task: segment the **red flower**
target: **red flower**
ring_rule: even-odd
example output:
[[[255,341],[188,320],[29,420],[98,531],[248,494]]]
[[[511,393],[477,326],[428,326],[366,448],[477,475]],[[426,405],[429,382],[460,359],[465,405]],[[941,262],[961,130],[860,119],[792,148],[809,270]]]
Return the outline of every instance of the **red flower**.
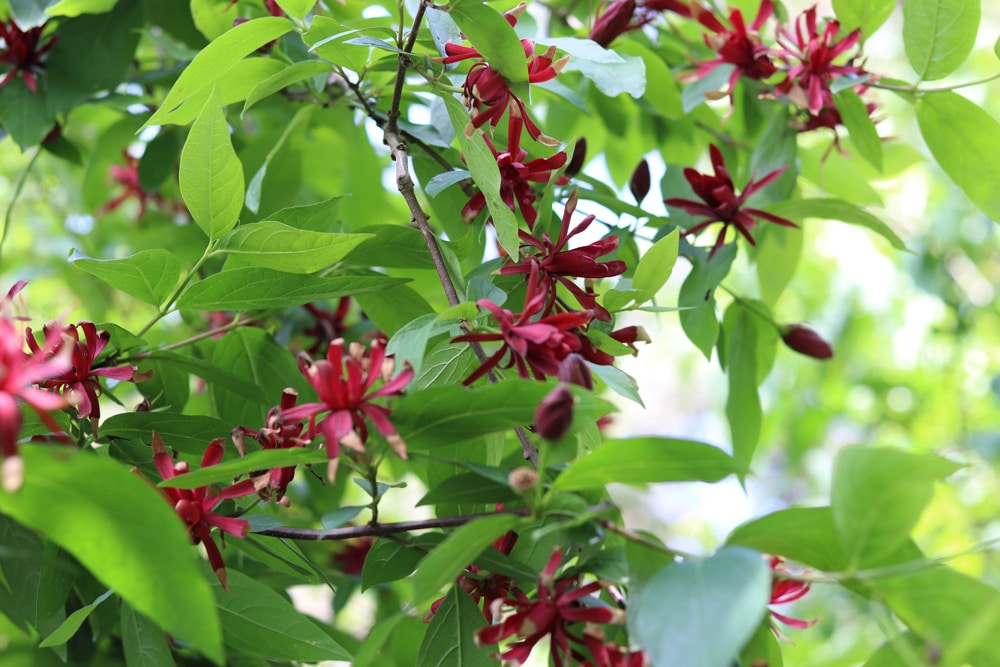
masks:
[[[806,595],[810,589],[810,583],[783,578],[782,575],[788,572],[779,566],[785,560],[781,557],[771,557],[772,579],[772,591],[769,604],[774,605],[790,603],[799,599]],[[797,629],[804,629],[810,627],[816,623],[818,619],[807,621],[790,617],[771,610],[770,614],[774,619]],[[781,636],[775,627],[775,633]]]
[[[537,406],[534,417],[534,428],[536,433],[543,438],[554,441],[560,439],[572,425],[575,399],[572,393],[565,384],[559,382],[544,398]]]
[[[529,273],[537,270],[541,286],[547,293],[547,302],[543,313],[548,314],[556,304],[558,283],[563,284],[577,299],[581,307],[592,310],[596,318],[610,321],[610,313],[596,302],[597,293],[579,288],[570,278],[575,277],[590,279],[604,278],[622,274],[626,269],[625,262],[618,260],[598,261],[599,257],[610,253],[618,248],[618,236],[610,236],[583,247],[572,250],[566,250],[569,239],[587,229],[596,217],[590,214],[570,232],[570,221],[577,206],[578,192],[574,190],[566,204],[559,235],[554,243],[547,234],[543,234],[540,239],[524,231],[519,231],[520,240],[525,244],[522,248],[524,256],[523,261],[517,264],[509,263],[501,269],[501,274]]]
[[[486,342],[499,341],[504,344],[462,383],[469,385],[499,365],[504,356],[509,358],[503,368],[516,366],[520,377],[527,379],[533,376],[540,380],[558,374],[561,361],[581,347],[580,340],[572,330],[589,322],[594,317],[591,310],[558,313],[532,321],[533,317],[541,311],[546,299],[547,292],[539,287],[537,270],[533,270],[529,278],[527,299],[523,311],[516,316],[511,312],[486,299],[479,300],[477,304],[491,313],[500,325],[500,333],[466,334],[455,338],[453,342]]]
[[[685,17],[692,17],[692,6],[698,6],[690,0],[685,1],[679,0],[643,0],[641,8],[646,11],[671,11]]]
[[[332,312],[321,308],[312,303],[307,303],[302,306],[314,319],[313,323],[302,331],[305,335],[314,337],[314,341],[307,350],[311,354],[316,353],[322,346],[327,345],[330,341],[343,336],[347,329],[346,319],[349,313],[352,297],[346,296],[339,299],[336,309]]]
[[[493,617],[502,604],[515,589],[513,580],[506,576],[483,571],[475,565],[469,565],[464,573],[458,577],[456,581],[457,585],[467,592],[477,604],[483,602],[482,612],[487,622],[491,623],[498,619]],[[517,534],[512,531],[508,531],[493,542],[492,546],[505,555],[509,555],[517,541]],[[429,622],[444,601],[443,597],[433,602],[428,612],[423,618],[424,622]],[[498,505],[498,511],[503,507]]]
[[[0,62],[12,66],[0,82],[0,89],[17,76],[21,76],[29,90],[34,94],[37,90],[36,76],[44,73],[45,63],[45,55],[59,38],[43,38],[42,34],[47,24],[31,28],[23,32],[12,18],[0,23],[0,39],[4,40],[0,52]]]
[[[637,353],[636,342],[641,341],[647,343],[652,342],[645,330],[642,326],[630,325],[606,334],[614,340],[632,349],[634,357]],[[589,362],[599,365],[613,365],[615,357],[595,346],[586,333],[580,335],[581,344],[580,355]]]
[[[110,165],[109,173],[114,183],[124,188],[122,192],[102,205],[97,211],[97,216],[103,216],[117,209],[129,199],[135,198],[139,205],[139,211],[135,220],[140,220],[145,214],[150,200],[162,208],[166,204],[162,195],[146,191],[140,183],[138,171],[139,159],[123,151],[125,165]]]
[[[517,589],[504,603],[516,611],[499,623],[479,630],[474,637],[478,645],[491,645],[513,636],[520,638],[500,655],[510,665],[522,665],[528,658],[533,648],[543,637],[550,636],[550,654],[555,667],[563,667],[569,658],[582,659],[582,653],[570,646],[570,642],[583,643],[584,639],[570,631],[569,627],[576,623],[621,624],[624,620],[624,613],[620,610],[602,606],[582,605],[581,600],[600,590],[602,585],[595,581],[580,587],[578,577],[565,577],[557,580],[553,577],[562,559],[562,553],[555,550],[539,580],[534,600]]]
[[[689,168],[685,169],[684,174],[695,194],[701,198],[702,202],[679,198],[665,199],[665,205],[678,207],[690,214],[708,218],[686,231],[684,235],[695,235],[714,222],[722,222],[723,226],[710,253],[710,259],[724,243],[728,227],[732,225],[744,236],[751,245],[756,245],[751,233],[758,217],[786,227],[798,227],[793,222],[758,209],[744,206],[746,200],[756,192],[774,181],[785,171],[784,167],[771,172],[757,182],[752,177],[743,189],[741,194],[737,195],[732,179],[727,170],[721,152],[712,144],[710,152],[715,175],[706,175]]]
[[[404,386],[414,377],[413,369],[407,368],[393,378],[393,362],[385,356],[385,344],[380,340],[374,341],[367,356],[361,343],[352,343],[345,358],[343,338],[330,342],[326,359],[314,362],[305,352],[299,355],[299,367],[318,395],[321,402],[308,403],[281,411],[277,417],[284,423],[302,420],[309,420],[306,436],[311,439],[318,433],[324,434],[328,459],[328,477],[332,483],[335,477],[340,444],[344,445],[360,453],[365,453],[364,445],[368,437],[366,418],[371,421],[401,458],[407,458],[405,443],[389,420],[390,410],[373,402],[376,398],[400,395]],[[317,424],[317,416],[325,411],[327,415]],[[373,386],[381,379],[383,383],[380,388],[373,390]]]
[[[267,414],[264,427],[257,431],[239,427],[233,430],[232,435],[234,445],[242,457],[246,455],[245,437],[249,437],[259,442],[264,450],[303,447],[309,443],[309,439],[301,434],[305,426],[299,422],[283,423],[280,415],[295,406],[297,394],[294,389],[287,388],[283,391],[280,405],[273,408]],[[284,497],[287,487],[295,476],[295,465],[250,473],[249,477],[254,483],[255,489],[263,500],[268,501],[272,499],[284,505],[288,504]]]
[[[728,82],[727,93],[731,96],[738,80],[742,76],[758,80],[768,78],[778,70],[771,59],[772,51],[760,41],[759,30],[774,11],[772,0],[762,0],[758,13],[748,29],[740,10],[732,9],[728,20],[732,27],[728,28],[711,12],[692,2],[697,20],[713,33],[704,36],[705,43],[719,55],[713,60],[697,63],[697,69],[685,78],[689,80],[701,79],[720,65],[729,64],[734,67]]]
[[[374,543],[375,539],[371,537],[364,537],[344,543],[342,550],[337,553],[332,557],[332,561],[345,575],[356,576],[361,575],[366,558]]]
[[[498,152],[489,138],[484,135],[484,139],[496,158],[501,176],[500,195],[505,204],[513,211],[519,210],[530,228],[537,218],[537,212],[532,208],[537,196],[531,191],[531,182],[546,183],[551,179],[551,172],[560,168],[566,163],[567,157],[564,151],[547,158],[536,158],[526,162],[527,151],[516,146],[513,151]],[[469,222],[476,218],[486,205],[485,195],[481,192],[476,192],[462,209],[462,218]],[[555,182],[564,185],[570,181],[563,176]]]
[[[25,333],[27,344],[32,354],[42,358],[58,355],[65,346],[70,349],[72,366],[64,372],[39,384],[43,387],[61,393],[76,407],[80,418],[89,417],[96,422],[100,417],[99,395],[103,392],[98,376],[120,381],[140,381],[146,379],[148,375],[139,374],[136,366],[121,366],[94,368],[95,362],[110,340],[110,334],[104,331],[98,331],[93,322],[83,322],[77,325],[71,324],[61,328],[49,323],[43,327],[45,341],[59,340],[54,349],[45,349],[39,346],[29,327]],[[84,335],[81,340],[80,330]]]
[[[650,663],[642,651],[628,652],[613,643],[606,642],[603,631],[598,626],[589,626],[584,629],[584,641],[591,655],[591,660],[583,662],[580,667],[647,667]]]
[[[589,33],[589,39],[607,48],[617,37],[626,32],[639,28],[643,23],[633,23],[632,19],[637,9],[637,0],[614,0],[599,15]]]
[[[788,347],[802,354],[817,359],[824,360],[833,357],[833,349],[830,344],[821,337],[813,330],[801,324],[792,324],[784,327],[782,333],[782,340]]]
[[[816,8],[812,7],[797,18],[794,35],[783,29],[779,31],[778,41],[784,49],[776,52],[788,63],[787,77],[776,89],[816,116],[825,107],[833,107],[830,85],[833,80],[846,75],[863,77],[867,74],[863,68],[852,64],[853,58],[843,65],[835,65],[833,61],[856,45],[860,38],[860,29],[856,29],[837,42],[836,38],[840,30],[839,21],[827,19],[822,33],[820,33],[816,15]]]
[[[173,505],[176,512],[185,523],[193,544],[203,543],[210,563],[224,589],[228,590],[225,564],[220,552],[211,535],[212,527],[241,539],[246,537],[250,529],[249,522],[243,519],[223,516],[212,511],[221,500],[243,497],[254,493],[254,481],[245,480],[221,489],[214,485],[188,489],[164,487],[160,490]],[[188,472],[188,463],[174,461],[158,434],[154,432],[152,439],[155,466],[165,481]],[[201,463],[202,468],[220,463],[223,455],[223,439],[215,439],[208,445]]]

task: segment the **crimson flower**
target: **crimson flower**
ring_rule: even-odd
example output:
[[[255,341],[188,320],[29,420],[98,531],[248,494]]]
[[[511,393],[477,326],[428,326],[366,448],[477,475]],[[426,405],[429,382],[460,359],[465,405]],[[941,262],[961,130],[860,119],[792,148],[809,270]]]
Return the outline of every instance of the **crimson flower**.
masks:
[[[734,68],[729,78],[727,92],[731,97],[738,79],[742,76],[757,80],[766,79],[776,72],[777,68],[772,61],[772,51],[760,41],[759,30],[772,14],[774,9],[772,0],[762,0],[758,13],[748,28],[739,9],[732,9],[729,16],[731,28],[727,28],[713,13],[692,2],[697,20],[712,32],[704,36],[705,43],[718,54],[718,58],[698,63],[695,71],[686,77],[689,80],[701,79],[721,65],[730,64]]]
[[[786,604],[800,599],[809,592],[811,585],[807,582],[797,581],[784,578],[782,575],[788,572],[779,566],[785,561],[782,557],[771,557],[772,579],[772,590],[769,604],[773,605]],[[816,623],[818,619],[808,621],[794,618],[770,610],[770,614],[774,619],[797,629],[804,629],[810,627]],[[781,636],[775,628],[776,633]]]
[[[267,414],[264,427],[256,431],[238,426],[232,433],[233,443],[242,457],[247,453],[245,442],[246,437],[256,440],[264,450],[303,447],[309,443],[309,439],[301,434],[305,426],[300,422],[285,423],[281,419],[282,412],[294,408],[297,398],[297,391],[288,387],[282,392],[281,404],[272,408]],[[255,490],[265,502],[272,499],[284,505],[288,504],[284,497],[287,487],[295,476],[295,465],[250,473],[249,477],[254,483]]]
[[[641,5],[641,9],[645,11],[671,11],[685,17],[692,17],[692,6],[697,6],[697,4],[691,0],[642,0]]]
[[[580,667],[648,667],[649,661],[642,651],[629,652],[613,643],[606,641],[603,631],[597,626],[587,626],[584,630],[584,641],[591,655],[591,659],[582,663]]]
[[[504,604],[516,610],[501,622],[476,631],[475,640],[479,646],[495,644],[510,637],[519,637],[501,656],[506,664],[521,665],[528,659],[533,648],[543,637],[550,636],[550,654],[555,667],[563,667],[571,657],[580,660],[584,657],[569,642],[584,643],[583,637],[573,634],[569,628],[575,623],[619,624],[624,621],[624,612],[609,607],[584,605],[581,601],[602,589],[599,581],[580,586],[576,576],[555,579],[555,573],[562,559],[562,553],[557,550],[551,556],[545,569],[539,577],[535,599],[518,590],[512,591],[513,597],[505,600]]]
[[[565,383],[560,382],[546,395],[536,408],[533,423],[535,433],[548,440],[554,441],[563,437],[572,424],[574,411],[575,398]]]
[[[630,325],[610,332],[606,335],[615,341],[632,349],[632,356],[637,355],[636,343],[640,341],[647,343],[652,342],[643,326]],[[579,336],[581,343],[580,356],[592,363],[599,365],[613,365],[615,357],[595,346],[586,332]]]
[[[314,337],[314,341],[307,350],[311,354],[316,353],[325,344],[329,341],[343,336],[347,329],[346,319],[349,313],[351,304],[351,297],[346,296],[339,299],[336,309],[332,311],[328,311],[319,307],[313,303],[307,303],[302,306],[313,317],[313,323],[302,331],[305,335]]]
[[[303,420],[309,421],[305,436],[311,439],[318,433],[324,434],[328,459],[328,477],[332,483],[335,477],[340,446],[342,444],[359,453],[365,453],[364,445],[368,437],[366,419],[370,420],[401,458],[407,458],[406,444],[389,420],[390,410],[374,403],[374,399],[401,394],[403,388],[414,376],[413,370],[408,367],[392,378],[394,367],[392,359],[386,359],[384,341],[374,340],[367,355],[361,343],[352,343],[345,357],[344,339],[336,339],[329,344],[326,358],[314,362],[306,353],[300,353],[298,359],[301,371],[318,394],[319,402],[308,403],[280,411],[278,418],[284,423]],[[372,388],[380,379],[383,385],[377,389]],[[317,424],[317,417],[323,413],[327,414]]]
[[[588,36],[593,41],[606,48],[620,35],[640,27],[644,23],[632,21],[637,9],[637,0],[615,0],[603,9],[595,21]]]
[[[618,236],[610,236],[585,246],[570,251],[565,248],[572,237],[586,230],[595,219],[595,215],[589,215],[570,231],[570,222],[578,203],[578,191],[574,191],[566,203],[559,234],[555,242],[545,233],[539,238],[519,229],[519,233],[524,257],[519,264],[509,263],[500,270],[501,274],[529,273],[534,270],[538,272],[541,288],[548,293],[544,314],[550,313],[556,303],[558,283],[564,285],[577,299],[581,307],[592,310],[597,319],[610,320],[609,312],[597,303],[597,293],[579,287],[570,278],[596,279],[621,275],[626,269],[625,261],[618,260],[598,261],[598,258],[617,250]]]
[[[72,366],[63,373],[39,383],[42,387],[61,393],[75,406],[80,417],[89,417],[96,422],[100,417],[100,408],[98,399],[103,391],[98,376],[120,381],[141,381],[147,378],[148,374],[140,374],[135,366],[121,366],[94,368],[95,362],[110,340],[110,334],[105,331],[98,331],[93,322],[85,321],[77,325],[71,324],[61,328],[49,323],[43,327],[45,341],[58,340],[54,349],[45,349],[39,345],[29,327],[25,333],[26,342],[32,354],[42,358],[58,355],[64,346],[70,349]]]
[[[373,537],[364,537],[349,541],[343,544],[343,549],[331,557],[333,562],[345,575],[353,576],[357,576],[361,575],[365,561],[375,541]]]
[[[722,222],[723,226],[709,255],[710,259],[724,244],[728,227],[732,225],[752,245],[756,245],[751,232],[758,218],[788,227],[798,227],[793,222],[759,209],[744,206],[748,198],[777,179],[788,167],[783,167],[771,172],[758,181],[752,177],[738,196],[733,181],[726,168],[721,152],[715,145],[711,145],[710,152],[714,175],[702,174],[691,168],[684,169],[684,174],[695,194],[701,198],[702,202],[680,198],[671,198],[664,200],[666,205],[680,208],[690,214],[707,218],[686,231],[684,235],[694,235],[716,222]]]
[[[494,615],[515,588],[513,580],[506,576],[483,571],[475,565],[469,565],[464,573],[458,577],[456,581],[457,585],[468,593],[476,603],[483,602],[482,612],[487,622],[491,623],[495,621]],[[509,555],[517,541],[518,535],[512,531],[508,531],[493,542],[492,546],[505,555]],[[445,600],[443,597],[433,602],[428,612],[423,618],[424,622],[429,622]],[[502,507],[498,505],[498,511]]]
[[[134,198],[138,203],[140,209],[135,220],[139,220],[145,215],[149,202],[153,202],[162,207],[166,204],[163,196],[158,193],[152,193],[144,189],[140,183],[138,171],[139,159],[123,151],[125,165],[112,164],[109,168],[109,173],[115,184],[124,188],[121,193],[103,204],[97,211],[97,216],[103,216],[117,209],[130,199]]]
[[[203,544],[210,563],[224,589],[228,591],[225,563],[220,552],[211,535],[212,528],[217,528],[221,531],[242,539],[248,535],[250,528],[249,522],[243,519],[223,516],[213,511],[220,501],[242,497],[255,493],[254,482],[248,479],[221,489],[217,486],[211,485],[190,489],[163,487],[161,491],[173,505],[176,512],[185,523],[193,544]],[[152,444],[154,463],[162,479],[168,480],[188,472],[188,462],[174,462],[158,433],[153,432]],[[219,438],[212,441],[207,447],[201,463],[202,468],[218,464],[223,456],[223,440]]]
[[[551,172],[560,168],[566,163],[567,157],[565,152],[559,152],[550,157],[533,159],[525,162],[528,152],[518,146],[511,150],[498,153],[490,139],[484,135],[484,139],[496,158],[500,173],[500,196],[504,203],[513,211],[519,210],[530,228],[538,218],[534,206],[536,196],[531,189],[531,183],[547,183],[551,177]],[[478,192],[471,197],[462,210],[463,219],[469,222],[475,219],[486,206],[485,194]],[[557,185],[570,182],[564,176],[556,180]]]
[[[21,76],[25,84],[33,94],[37,91],[36,77],[44,72],[46,54],[59,38],[43,38],[42,34],[47,24],[31,28],[23,32],[12,18],[0,23],[0,38],[4,42],[0,49],[0,62],[12,67],[0,81],[0,89],[17,76]]]
[[[526,379],[533,377],[539,380],[558,374],[561,361],[581,348],[581,342],[572,330],[588,323],[594,317],[591,310],[558,313],[532,321],[533,317],[541,311],[546,300],[547,292],[539,288],[538,270],[533,270],[528,280],[528,295],[523,311],[516,315],[487,299],[480,299],[477,304],[491,313],[500,326],[500,332],[467,334],[455,337],[454,342],[503,342],[502,346],[463,382],[467,386],[496,368],[506,356],[507,361],[503,368],[517,367],[518,375]]]
[[[837,37],[840,31],[839,21],[831,19],[826,21],[823,31],[820,33],[816,15],[816,8],[812,7],[801,14],[796,22],[794,34],[783,29],[778,32],[778,42],[784,48],[775,53],[789,63],[787,78],[777,86],[777,90],[785,95],[814,115],[819,114],[824,108],[833,106],[830,85],[834,79],[844,76],[863,77],[867,74],[863,68],[852,64],[853,58],[845,64],[837,65],[833,61],[856,45],[860,38],[860,28],[853,31],[838,41]]]

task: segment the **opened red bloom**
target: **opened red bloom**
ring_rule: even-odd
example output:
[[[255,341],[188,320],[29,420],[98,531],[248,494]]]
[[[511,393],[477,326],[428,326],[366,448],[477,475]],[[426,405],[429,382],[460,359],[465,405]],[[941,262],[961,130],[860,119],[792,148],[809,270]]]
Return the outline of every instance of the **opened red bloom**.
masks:
[[[781,575],[788,573],[780,566],[785,560],[780,557],[771,557],[772,579],[772,591],[769,603],[771,605],[787,604],[800,599],[808,593],[811,585],[807,582],[798,581],[785,578]],[[816,623],[818,619],[808,621],[787,616],[774,611],[770,610],[771,616],[778,621],[795,628],[802,629],[810,627]]]
[[[367,355],[361,343],[352,343],[346,355],[343,338],[330,342],[326,358],[315,362],[305,353],[299,354],[299,367],[318,395],[320,402],[308,403],[281,411],[279,417],[285,423],[308,419],[306,437],[313,438],[318,433],[324,435],[328,460],[328,478],[333,482],[341,443],[362,454],[368,437],[366,420],[370,420],[379,432],[402,458],[406,459],[406,446],[389,419],[390,409],[372,402],[379,398],[399,395],[404,387],[413,377],[413,370],[408,367],[393,377],[394,363],[385,356],[385,344],[379,340],[374,341]],[[383,384],[375,390],[374,385],[380,380]]]
[[[13,19],[0,23],[0,38],[4,42],[0,48],[0,62],[12,67],[0,81],[0,89],[17,76],[21,76],[29,90],[33,93],[37,91],[36,77],[44,72],[46,54],[56,42],[58,38],[50,39],[43,38],[44,24],[23,32]]]
[[[146,213],[149,203],[153,202],[161,207],[165,206],[166,202],[162,195],[148,191],[141,185],[138,171],[139,159],[127,153],[123,153],[125,165],[112,164],[109,168],[109,173],[115,184],[123,188],[122,192],[102,205],[97,211],[97,216],[103,216],[117,209],[130,199],[135,199],[140,207],[135,220],[140,220]]]
[[[752,245],[756,244],[751,232],[758,218],[789,227],[796,227],[795,223],[762,210],[745,206],[746,200],[756,192],[773,182],[785,171],[784,167],[771,172],[758,181],[752,177],[741,192],[737,194],[732,179],[727,170],[720,150],[713,144],[710,151],[714,174],[703,174],[691,168],[684,169],[684,175],[694,192],[702,201],[697,201],[680,198],[665,199],[665,204],[680,208],[690,214],[707,218],[686,231],[684,235],[694,235],[716,222],[722,222],[723,226],[709,255],[710,259],[725,242],[728,227],[733,226]]]
[[[212,510],[223,500],[239,498],[255,493],[254,481],[244,480],[224,488],[213,485],[204,486],[192,489],[181,489],[167,486],[160,489],[173,505],[175,510],[186,525],[193,544],[203,544],[212,567],[224,588],[228,590],[225,564],[221,554],[211,535],[213,528],[242,539],[248,535],[250,528],[248,521],[218,514]],[[184,462],[175,462],[158,434],[154,432],[152,440],[155,465],[163,480],[169,480],[188,472],[188,464]],[[216,439],[208,445],[201,463],[201,468],[218,464],[223,456],[223,439]]]
[[[309,439],[303,436],[304,425],[299,421],[283,422],[281,418],[283,412],[295,407],[297,392],[287,387],[283,392],[280,404],[272,408],[267,414],[264,427],[256,431],[242,427],[235,428],[231,435],[235,445],[241,456],[246,456],[245,438],[249,437],[257,441],[264,450],[303,447],[309,443]],[[284,496],[288,486],[295,476],[295,465],[250,473],[249,477],[254,483],[255,489],[263,500],[274,500],[287,506]]]

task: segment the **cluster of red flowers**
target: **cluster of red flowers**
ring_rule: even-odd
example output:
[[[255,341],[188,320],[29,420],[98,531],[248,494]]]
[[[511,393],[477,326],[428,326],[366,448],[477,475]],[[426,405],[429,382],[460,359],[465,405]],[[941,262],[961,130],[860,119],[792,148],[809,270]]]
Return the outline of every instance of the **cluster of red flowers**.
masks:
[[[0,81],[0,89],[19,75],[32,93],[37,92],[37,77],[44,72],[46,54],[54,45],[58,38],[50,38],[44,35],[47,23],[27,30],[22,30],[12,18],[0,23],[0,62],[11,67]]]

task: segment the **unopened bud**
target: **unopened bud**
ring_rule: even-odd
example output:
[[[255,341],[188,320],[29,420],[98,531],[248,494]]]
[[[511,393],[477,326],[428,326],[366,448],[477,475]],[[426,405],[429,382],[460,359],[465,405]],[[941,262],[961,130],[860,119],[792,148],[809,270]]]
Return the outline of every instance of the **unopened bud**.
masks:
[[[534,469],[522,466],[511,471],[508,476],[508,485],[515,491],[520,493],[528,491],[536,487],[538,483],[538,474]]]
[[[583,387],[589,390],[593,390],[594,386],[592,374],[583,357],[577,353],[570,353],[561,363],[558,372],[558,379],[562,382],[573,384]]]
[[[629,29],[629,24],[636,9],[636,0],[616,0],[608,5],[606,9],[596,21],[588,37],[605,48],[618,37]]]
[[[630,183],[630,189],[638,204],[640,204],[650,190],[651,180],[649,166],[647,161],[644,158],[638,165],[631,176]]]
[[[813,330],[801,324],[792,324],[784,327],[781,338],[788,347],[802,354],[817,359],[824,360],[833,357],[833,349],[829,343],[822,338]]]
[[[559,384],[543,399],[536,409],[534,422],[535,430],[540,436],[549,440],[558,440],[568,431],[573,419],[574,397],[567,387],[563,384]]]
[[[586,158],[587,144],[585,138],[581,138],[575,143],[571,159],[564,171],[564,175],[568,177],[572,177],[578,174],[582,168]]]

